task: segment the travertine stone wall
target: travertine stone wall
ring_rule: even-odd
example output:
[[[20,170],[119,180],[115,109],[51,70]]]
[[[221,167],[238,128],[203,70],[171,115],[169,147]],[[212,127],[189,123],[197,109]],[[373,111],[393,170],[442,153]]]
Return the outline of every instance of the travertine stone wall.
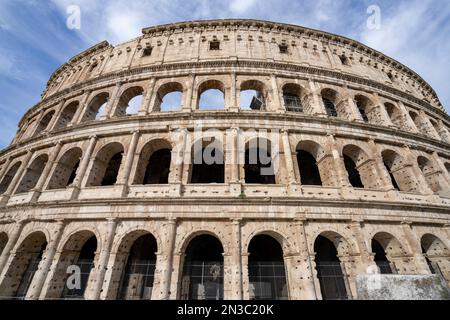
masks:
[[[151,299],[176,299],[181,297],[182,275],[186,248],[197,235],[209,234],[220,240],[223,248],[224,272],[224,299],[249,299],[249,243],[256,235],[272,236],[282,246],[289,299],[322,299],[316,267],[314,243],[319,235],[329,239],[336,247],[349,297],[357,298],[356,275],[367,272],[374,264],[372,238],[382,245],[388,259],[400,274],[427,274],[431,272],[427,258],[450,283],[450,120],[431,87],[413,71],[386,56],[350,39],[301,27],[254,20],[217,20],[181,23],[144,29],[141,37],[115,46],[103,42],[74,57],[52,75],[39,103],[26,113],[10,146],[0,153],[0,296],[13,296],[20,285],[24,267],[45,248],[26,295],[28,299],[58,299],[63,292],[69,266],[77,261],[84,243],[93,236],[97,241],[94,263],[84,296],[88,299],[116,299],[131,246],[138,237],[151,233],[158,245]],[[224,183],[190,184],[196,144],[203,146],[211,138],[224,157]],[[275,167],[275,184],[246,184],[244,163],[245,151],[255,139],[268,141]],[[163,149],[172,150],[167,183],[143,185],[152,155]],[[298,151],[308,152],[315,161],[322,185],[302,185],[302,164],[297,161]],[[220,110],[201,110],[199,104],[202,93],[209,89],[219,89],[224,95],[224,108]],[[259,90],[264,102],[261,110],[241,109],[241,90]],[[164,98],[170,92],[180,92],[182,96],[179,108],[169,112],[160,109]],[[364,188],[352,187],[344,161],[345,156],[353,160]],[[302,112],[289,111],[285,103],[286,94],[295,95],[303,108]],[[129,114],[127,109],[130,99],[142,95],[142,102],[137,112]],[[324,97],[332,102],[338,116],[327,116]],[[105,174],[117,173],[115,183],[102,186]],[[219,42],[219,50],[211,50],[210,42]]]

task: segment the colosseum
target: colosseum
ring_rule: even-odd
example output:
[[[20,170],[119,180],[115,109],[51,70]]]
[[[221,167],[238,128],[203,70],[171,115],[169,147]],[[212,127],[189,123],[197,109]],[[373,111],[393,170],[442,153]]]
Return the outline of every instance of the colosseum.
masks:
[[[291,300],[358,299],[356,277],[373,269],[377,274],[424,275],[435,274],[450,283],[450,119],[433,89],[418,74],[402,64],[352,39],[299,26],[256,20],[215,20],[186,22],[143,28],[141,36],[116,46],[104,41],[72,58],[53,73],[39,103],[26,112],[10,145],[0,153],[0,297],[8,299],[287,299]]]

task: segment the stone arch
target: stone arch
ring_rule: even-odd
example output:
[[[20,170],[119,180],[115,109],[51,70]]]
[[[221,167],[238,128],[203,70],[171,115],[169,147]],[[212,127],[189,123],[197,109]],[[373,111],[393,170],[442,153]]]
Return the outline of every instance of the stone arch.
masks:
[[[109,92],[102,92],[97,94],[92,98],[88,104],[88,106],[84,114],[81,122],[84,122],[96,120],[100,115],[101,117],[100,110],[103,109],[106,111],[106,104],[108,103],[109,97]]]
[[[93,285],[93,279],[91,279],[91,273],[98,258],[97,256],[100,251],[100,247],[101,242],[97,236],[97,232],[84,228],[78,228],[70,233],[61,240],[62,245],[54,273],[49,285],[46,298],[82,299],[86,298],[85,294],[87,293],[89,288]],[[69,275],[67,272],[68,267],[73,265],[78,266],[81,272],[81,287],[78,289],[69,289],[66,284]]]
[[[381,262],[383,261],[375,261],[382,271],[385,270],[387,271],[383,273],[396,273],[401,271],[403,263],[401,258],[408,255],[408,251],[404,248],[398,239],[392,234],[387,232],[382,231],[376,233],[372,238],[372,249],[374,246],[374,240],[378,243],[384,251],[387,260],[390,266],[382,265]],[[391,267],[391,272],[388,272],[387,268]]]
[[[124,236],[118,241],[118,245],[113,251],[115,256],[110,283],[107,295],[108,299],[151,299],[152,290],[154,282],[154,277],[156,266],[156,254],[160,244],[152,232],[142,229],[136,229],[130,232],[126,232]]]
[[[333,185],[333,176],[332,178],[333,167],[331,162],[325,160],[326,153],[323,147],[319,144],[310,140],[299,141],[296,148],[297,156],[297,162],[301,184],[306,185],[315,185],[320,186],[324,184],[331,186]]]
[[[393,185],[397,190],[409,192],[417,190],[418,186],[411,166],[407,164],[405,159],[398,153],[389,149],[385,149],[387,150],[382,151],[382,159],[385,166],[390,176]]]
[[[166,184],[168,181],[170,170],[172,146],[170,142],[164,139],[153,139],[145,144],[141,150],[135,175],[133,184]]]
[[[349,144],[344,146],[342,153],[344,160],[345,167],[347,171],[349,179],[350,184],[354,187],[359,188],[371,188],[375,189],[379,187],[378,177],[374,161],[370,160],[368,155],[361,147],[351,144]]]
[[[387,101],[384,105],[387,113],[393,125],[400,129],[406,127],[406,122],[404,118],[404,116],[400,109],[392,103],[388,102]]]
[[[298,84],[294,83],[287,83],[283,85],[282,90],[283,100],[286,111],[291,112],[305,113],[312,114],[313,112],[307,100],[307,93],[306,89],[302,86]]]
[[[101,148],[97,153],[94,161],[87,181],[86,186],[103,186],[114,185],[117,181],[118,176],[120,169],[124,151],[124,148],[122,144],[118,142],[111,142]]]
[[[9,238],[8,239],[8,234],[5,232],[0,232],[0,257],[7,243]]]
[[[16,193],[25,193],[31,191],[37,184],[48,161],[48,154],[41,154],[34,159],[26,170],[20,183],[17,188]]]
[[[340,97],[339,93],[335,90],[328,88],[324,88],[326,89],[322,89],[321,94],[323,104],[326,112],[328,116],[333,117],[338,117],[338,115],[337,106],[340,101]]]
[[[422,251],[430,269],[433,274],[441,273],[447,281],[450,281],[450,251],[449,249],[440,238],[432,234],[428,233],[421,236],[421,245]]]
[[[417,161],[419,167],[428,185],[433,192],[438,193],[445,193],[449,191],[445,189],[445,184],[441,172],[435,165],[433,161],[428,158],[424,156],[418,156]]]
[[[21,299],[25,298],[32,282],[34,275],[36,272],[44,254],[48,242],[46,235],[41,231],[33,231],[33,232],[24,237],[20,244],[13,255],[13,258],[6,272],[0,287],[0,295],[4,297],[13,297]]]
[[[426,123],[419,114],[414,111],[409,111],[409,115],[413,121],[416,127],[422,134],[427,135],[429,134],[427,125]]]
[[[266,109],[266,104],[269,99],[268,95],[268,91],[265,84],[258,80],[245,80],[240,85],[240,109],[246,109],[242,104],[243,93],[247,91],[252,91],[253,97],[251,102],[248,108],[252,110],[258,110],[262,111]]]
[[[183,93],[186,91],[182,83],[178,82],[170,82],[162,84],[159,88],[158,88],[154,105],[152,109],[154,111],[170,111],[168,110],[162,110],[161,108],[163,104],[164,100],[166,96],[175,92],[177,92],[181,93],[180,102],[179,106],[176,107],[178,108],[172,108],[173,106],[170,107],[171,111],[177,110],[181,110],[183,106]]]
[[[206,137],[199,139],[192,144],[191,151],[191,164],[189,182],[192,183],[224,183],[225,179],[225,170],[223,146],[223,142],[219,139],[215,137]]]
[[[245,153],[243,173],[245,183],[268,184],[276,184],[276,177],[274,165],[274,158],[272,145],[272,141],[267,138],[255,137],[248,140],[245,144]]]
[[[216,235],[212,235],[207,232],[203,232],[194,236],[192,234],[188,237],[189,241],[184,244],[185,246],[180,266],[180,282],[179,299],[183,300],[187,299],[210,300],[222,300],[224,294],[223,287],[224,247],[221,241]]]
[[[224,83],[218,80],[206,80],[199,85],[197,91],[197,109],[204,110],[208,110],[225,109],[225,103],[226,99],[225,95],[226,89]],[[202,96],[205,92],[211,90],[217,90],[221,92],[223,96],[224,97],[217,97],[217,100],[220,100],[220,105],[216,106],[205,106],[201,107],[202,101]]]
[[[34,132],[33,137],[35,137],[44,131],[49,129],[48,127],[52,119],[55,114],[55,110],[50,110],[43,116]]]
[[[378,123],[377,119],[379,119],[379,117],[375,114],[376,110],[374,110],[374,105],[373,101],[366,96],[365,95],[357,94],[354,99],[357,107],[364,122],[369,123]]]
[[[124,90],[120,96],[117,105],[114,116],[117,117],[121,117],[133,114],[138,112],[129,112],[129,103],[134,99],[138,97],[141,97],[141,104],[144,91],[144,89],[140,86],[133,86]]]
[[[343,259],[350,256],[352,251],[349,242],[340,234],[334,231],[323,231],[315,237],[315,239],[313,243],[315,255],[315,263],[322,299],[327,300],[344,300],[349,298],[350,293],[347,276],[345,271],[345,267]]]
[[[55,126],[55,130],[60,129],[67,127],[72,121],[79,107],[79,102],[77,101],[72,101],[67,105],[65,106],[58,119]]]
[[[225,240],[225,236],[221,233],[216,231],[209,228],[198,229],[192,230],[183,236],[177,243],[174,250],[175,253],[184,254],[190,242],[196,237],[202,235],[208,235],[213,237],[220,241],[222,245],[224,254],[228,254],[230,251],[229,244]]]
[[[252,237],[248,245],[248,260],[249,292],[250,300],[285,300],[289,298],[286,271],[284,260],[285,253],[280,242],[274,237],[265,233],[261,233]]]
[[[0,184],[0,195],[6,192],[12,181],[16,175],[22,163],[21,161],[17,161],[12,165],[10,167],[6,173],[3,177]]]
[[[62,155],[58,161],[48,185],[47,189],[51,190],[54,189],[62,189],[71,185],[75,179],[77,172],[83,153],[82,149],[78,147],[74,147],[67,151]]]

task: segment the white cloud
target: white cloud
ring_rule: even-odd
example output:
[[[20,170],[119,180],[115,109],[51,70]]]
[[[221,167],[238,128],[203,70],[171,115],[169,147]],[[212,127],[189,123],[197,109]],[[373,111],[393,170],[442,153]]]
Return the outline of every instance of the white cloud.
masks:
[[[241,14],[245,12],[251,8],[256,2],[256,0],[232,0],[229,7],[231,12],[239,14]]]

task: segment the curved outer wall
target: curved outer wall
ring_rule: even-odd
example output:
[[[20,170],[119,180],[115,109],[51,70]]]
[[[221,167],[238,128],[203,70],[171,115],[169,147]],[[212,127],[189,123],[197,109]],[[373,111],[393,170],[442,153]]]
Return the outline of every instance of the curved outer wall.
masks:
[[[254,20],[218,20],[180,23],[144,29],[142,36],[114,47],[105,41],[74,57],[52,74],[40,102],[25,114],[12,144],[0,153],[0,295],[9,296],[7,287],[18,286],[18,275],[12,271],[29,237],[45,237],[47,245],[25,297],[31,299],[57,298],[56,290],[61,258],[74,236],[96,235],[97,243],[93,267],[84,296],[89,299],[110,299],[116,297],[121,274],[115,272],[122,248],[138,231],[151,233],[157,241],[156,267],[152,299],[175,299],[181,297],[183,261],[188,244],[196,235],[209,234],[219,239],[223,247],[224,271],[224,298],[229,299],[250,299],[248,246],[253,237],[263,234],[273,237],[282,247],[287,283],[287,294],[290,299],[322,299],[316,268],[314,243],[320,234],[334,243],[341,263],[349,296],[356,298],[355,277],[375,264],[371,244],[373,237],[398,251],[387,255],[399,274],[430,274],[429,259],[450,282],[450,120],[432,88],[411,70],[386,56],[350,39],[301,27]],[[245,168],[238,160],[249,141],[255,138],[251,130],[270,130],[267,138],[276,150],[277,161],[274,184],[245,183]],[[214,137],[225,158],[223,183],[203,184],[191,183],[193,146],[199,137],[194,129],[199,126],[208,131],[205,137]],[[142,171],[151,153],[163,148],[172,150],[167,184],[142,184]],[[297,154],[301,149],[314,156],[323,186],[303,185]],[[201,92],[214,88],[224,92],[224,110],[202,110],[199,106]],[[121,153],[120,167],[115,184],[108,186],[99,186],[108,156]],[[264,96],[263,110],[240,109],[240,91],[257,88]],[[160,108],[164,95],[173,91],[182,92],[181,105],[177,111],[163,112]],[[345,158],[352,159],[363,183],[363,187],[352,187],[345,165]],[[128,100],[137,94],[144,96],[138,113],[126,115]],[[286,93],[295,94],[303,107],[302,112],[292,112],[286,105]],[[67,168],[78,162],[76,176],[67,187]],[[323,97],[334,103],[336,116],[328,115]],[[98,108],[104,101],[107,106],[95,118]]]

